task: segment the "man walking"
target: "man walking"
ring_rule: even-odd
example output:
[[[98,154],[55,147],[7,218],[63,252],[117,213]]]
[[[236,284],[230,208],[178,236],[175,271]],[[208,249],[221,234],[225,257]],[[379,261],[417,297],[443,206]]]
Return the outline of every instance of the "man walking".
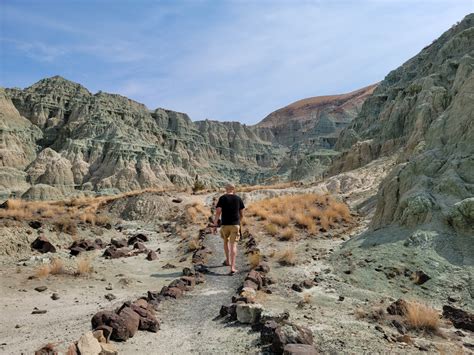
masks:
[[[240,238],[240,223],[243,216],[244,204],[241,198],[235,194],[235,186],[231,184],[227,184],[225,188],[226,193],[220,197],[217,203],[213,230],[216,234],[219,219],[222,215],[220,234],[224,243],[224,250],[226,258],[225,265],[230,266],[230,275],[234,274],[238,271],[235,266],[237,250],[237,243]]]

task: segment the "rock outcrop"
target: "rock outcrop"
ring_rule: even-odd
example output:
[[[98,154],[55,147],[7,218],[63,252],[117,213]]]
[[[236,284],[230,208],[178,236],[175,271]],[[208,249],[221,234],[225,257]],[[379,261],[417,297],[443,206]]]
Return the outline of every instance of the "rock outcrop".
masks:
[[[372,88],[368,88],[346,95],[308,99],[294,111],[283,109],[277,115],[279,120],[284,120],[284,115],[289,115],[288,122],[295,122],[294,128],[277,123],[271,128],[269,117],[256,126],[246,126],[237,122],[193,121],[185,114],[164,109],[149,110],[144,105],[119,95],[100,92],[93,94],[79,84],[54,76],[40,81],[25,89],[7,89],[2,92],[2,122],[8,125],[2,132],[14,132],[7,136],[14,150],[3,154],[3,167],[0,174],[5,196],[11,195],[11,186],[17,185],[18,196],[30,189],[25,198],[52,198],[80,193],[75,190],[108,193],[154,187],[193,186],[197,180],[203,186],[218,186],[229,180],[244,184],[262,183],[270,178],[299,180],[311,176],[320,176],[334,154],[333,150],[316,151],[307,155],[310,150],[333,146],[339,130],[350,121]],[[295,138],[280,138],[280,131]]]
[[[287,172],[290,180],[314,180],[320,178],[331,162],[333,158],[337,153],[333,150],[340,132],[350,124],[360,111],[363,103],[373,92],[378,84],[374,84],[347,94],[307,98],[293,103],[270,114],[256,125],[257,132],[273,142],[289,148],[291,153],[281,163],[279,169],[280,174]]]
[[[37,142],[42,150],[26,171],[30,184],[40,183],[50,185],[62,191],[74,189],[104,191],[111,192],[153,187],[193,185],[196,177],[206,185],[217,185],[229,179],[245,183],[252,183],[261,180],[265,173],[274,169],[284,151],[261,139],[250,128],[238,123],[222,123],[206,121],[193,123],[186,114],[163,109],[149,110],[143,105],[122,96],[100,92],[94,95],[82,86],[57,76],[52,78],[44,79],[24,90],[7,89],[7,93],[27,124],[35,128],[37,133],[43,137]],[[24,159],[25,165],[36,157],[28,151],[28,159]],[[19,118],[18,111],[11,105]]]
[[[391,72],[379,85],[372,96],[367,99],[362,108],[361,112],[341,134],[335,147],[346,151],[336,159],[331,169],[332,173],[354,169],[382,156],[398,154],[398,164],[384,181],[379,192],[376,213],[372,224],[375,229],[396,222],[409,227],[441,221],[454,227],[458,232],[474,234],[472,217],[474,188],[474,83],[474,15],[471,14],[399,68]]]
[[[341,134],[336,145],[343,153],[335,159],[330,170],[331,174],[350,170],[387,156],[395,160],[394,166],[381,183],[376,199],[376,209],[369,230],[346,243],[341,251],[334,254],[333,261],[342,270],[353,265],[365,265],[364,260],[378,261],[394,267],[401,265],[415,265],[420,270],[430,270],[430,280],[422,285],[426,293],[438,299],[447,298],[450,289],[462,289],[462,299],[472,306],[472,267],[474,263],[474,91],[474,14],[470,14],[414,57],[388,75],[365,102],[360,113]],[[392,288],[378,271],[367,265],[364,272],[356,272],[350,277],[370,289],[379,287]],[[337,259],[348,253],[352,255],[352,261],[342,261]],[[424,292],[418,286],[414,286],[414,292]],[[395,295],[400,290],[392,289]]]

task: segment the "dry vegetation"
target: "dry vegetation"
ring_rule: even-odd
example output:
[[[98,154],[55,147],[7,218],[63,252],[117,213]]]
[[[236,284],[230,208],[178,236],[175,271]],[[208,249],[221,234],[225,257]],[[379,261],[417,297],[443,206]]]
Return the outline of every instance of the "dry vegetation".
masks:
[[[261,185],[243,186],[239,186],[237,189],[238,192],[248,192],[260,190],[275,189],[283,189],[293,187],[297,185],[297,183],[293,182],[287,182],[283,183],[278,183],[266,185]]]
[[[255,252],[248,255],[248,259],[249,265],[253,268],[257,267],[260,263],[261,259],[261,257],[260,253],[256,252]]]
[[[352,223],[352,217],[348,206],[344,203],[338,201],[330,195],[305,194],[303,195],[288,195],[262,200],[251,204],[247,210],[247,214],[254,217],[267,222],[264,226],[265,231],[270,235],[277,236],[282,240],[292,240],[295,236],[295,228],[306,231],[310,234],[314,234],[320,231],[326,231],[338,226],[342,223]]]
[[[282,251],[281,253],[278,257],[278,262],[282,265],[288,266],[292,266],[296,265],[296,255],[294,249],[293,249],[289,247]]]
[[[429,306],[416,301],[408,301],[406,305],[406,309],[404,317],[406,323],[410,328],[434,332],[439,329],[440,321],[439,315],[437,311]]]
[[[92,271],[91,260],[87,258],[79,258],[77,261],[75,275],[79,276],[83,276],[91,273]]]
[[[101,207],[118,199],[134,196],[149,192],[154,193],[160,193],[165,190],[161,189],[148,188],[150,189],[136,190],[111,196],[87,197],[72,198],[68,200],[48,201],[29,201],[18,199],[8,199],[0,210],[0,218],[9,219],[13,219],[18,221],[45,220],[51,220],[58,231],[67,233],[73,235],[77,233],[77,224],[81,222],[93,225],[104,226],[110,223],[110,218],[98,212]]]
[[[187,222],[189,223],[196,224],[200,224],[201,226],[205,226],[208,222],[208,218],[211,216],[210,209],[206,207],[201,203],[197,202],[194,203],[186,206],[185,211],[185,217]]]

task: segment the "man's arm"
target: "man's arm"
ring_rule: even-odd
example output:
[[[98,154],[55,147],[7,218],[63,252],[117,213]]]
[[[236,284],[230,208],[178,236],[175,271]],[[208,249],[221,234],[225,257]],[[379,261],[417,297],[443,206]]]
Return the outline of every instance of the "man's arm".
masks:
[[[222,208],[221,207],[217,207],[216,209],[214,221],[214,225],[217,226],[218,224],[218,222],[222,212]]]
[[[244,215],[243,216],[244,208],[243,208],[239,210],[240,220],[242,220]]]
[[[216,233],[217,231],[218,222],[222,212],[222,208],[221,207],[217,207],[215,212],[215,216],[212,231],[213,229],[213,233]]]

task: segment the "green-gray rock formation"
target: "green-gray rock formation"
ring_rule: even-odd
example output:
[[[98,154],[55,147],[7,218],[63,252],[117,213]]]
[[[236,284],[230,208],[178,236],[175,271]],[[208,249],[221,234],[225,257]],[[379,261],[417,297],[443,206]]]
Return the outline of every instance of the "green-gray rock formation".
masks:
[[[380,269],[372,269],[364,260],[396,269],[401,266],[424,271],[432,278],[421,288],[407,281],[405,291],[411,289],[421,296],[446,300],[451,289],[463,290],[463,300],[468,307],[473,306],[474,282],[474,84],[474,14],[470,14],[414,57],[388,75],[365,102],[360,113],[341,134],[336,145],[343,152],[335,160],[330,170],[331,174],[354,169],[380,157],[392,155],[398,157],[395,166],[380,185],[374,216],[368,231],[346,243],[342,250],[334,255],[333,259],[339,270],[362,264],[363,269],[355,270],[348,278],[368,288],[383,287],[394,292],[394,297],[401,296],[399,286],[393,281],[388,283]],[[351,254],[351,260],[342,256]]]

